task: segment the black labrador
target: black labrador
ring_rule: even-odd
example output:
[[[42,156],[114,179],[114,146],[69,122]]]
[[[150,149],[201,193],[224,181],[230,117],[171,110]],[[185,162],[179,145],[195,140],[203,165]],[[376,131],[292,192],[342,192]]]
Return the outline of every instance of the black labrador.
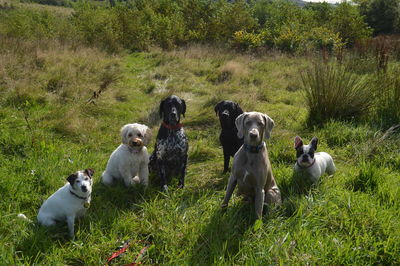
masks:
[[[238,103],[224,100],[220,102],[215,106],[215,110],[216,114],[219,118],[221,127],[220,140],[221,144],[223,148],[224,160],[224,168],[223,173],[227,172],[229,168],[229,163],[230,157],[233,157],[238,150],[243,144],[243,138],[238,138],[237,133],[237,129],[235,125],[235,121],[238,116],[243,113],[243,111]]]
[[[160,102],[159,112],[160,116],[163,120],[157,135],[154,151],[150,157],[150,170],[158,172],[160,178],[162,191],[168,191],[167,182],[172,175],[179,175],[179,187],[183,188],[186,171],[188,155],[188,141],[181,123],[180,122],[180,116],[185,114],[186,110],[186,105],[185,101],[177,96],[172,95]]]

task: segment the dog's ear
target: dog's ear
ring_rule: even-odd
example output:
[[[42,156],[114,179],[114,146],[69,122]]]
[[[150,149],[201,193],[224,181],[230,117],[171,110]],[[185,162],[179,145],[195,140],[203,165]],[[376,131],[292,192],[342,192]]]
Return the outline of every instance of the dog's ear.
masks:
[[[127,137],[130,126],[130,124],[127,124],[123,126],[120,131],[121,135],[121,142],[124,144],[128,144],[128,137]]]
[[[181,112],[183,116],[185,116],[186,110],[186,105],[185,100],[181,99],[181,102],[182,112]]]
[[[303,146],[303,142],[301,138],[302,137],[296,136],[294,142],[294,147],[296,150],[301,147]]]
[[[163,118],[164,109],[163,111],[164,107],[164,105],[166,100],[165,99],[161,101],[159,108],[159,112],[160,118]]]
[[[243,138],[244,136],[244,122],[246,118],[248,115],[248,113],[244,112],[244,113],[238,116],[235,121],[236,129],[237,127],[238,132],[237,134],[238,138]]]
[[[216,114],[217,117],[220,111],[221,111],[221,107],[224,102],[225,101],[220,101],[214,108],[214,110]]]
[[[264,135],[266,139],[269,139],[271,135],[271,132],[273,128],[275,125],[274,121],[267,115],[265,114],[263,114],[263,116],[265,124],[265,135]]]
[[[79,174],[75,173],[67,177],[67,181],[72,185],[70,186],[73,186],[75,181],[78,177],[78,175]]]
[[[89,168],[85,169],[84,171],[88,177],[89,176],[91,179],[93,177],[94,171],[93,169]]]
[[[240,107],[238,103],[234,103],[234,107],[236,116],[237,116],[243,113],[243,111],[241,107]]]
[[[314,150],[315,152],[317,150],[318,138],[317,137],[313,137],[310,143],[311,146]]]
[[[140,129],[141,133],[143,136],[143,143],[146,147],[148,145],[151,139],[152,133],[151,129],[147,126],[146,125],[142,125]]]

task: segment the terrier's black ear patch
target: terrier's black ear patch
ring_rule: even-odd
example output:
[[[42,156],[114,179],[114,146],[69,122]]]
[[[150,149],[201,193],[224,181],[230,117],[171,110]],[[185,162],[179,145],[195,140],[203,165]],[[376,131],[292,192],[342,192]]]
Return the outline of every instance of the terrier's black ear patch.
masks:
[[[94,173],[94,170],[90,168],[88,168],[83,171],[86,173],[91,179]]]
[[[76,173],[74,173],[67,177],[67,181],[71,184],[72,187],[73,185],[74,184],[76,179],[78,178],[78,174]]]
[[[313,148],[315,152],[317,150],[318,138],[317,137],[313,137],[311,141],[311,145]]]

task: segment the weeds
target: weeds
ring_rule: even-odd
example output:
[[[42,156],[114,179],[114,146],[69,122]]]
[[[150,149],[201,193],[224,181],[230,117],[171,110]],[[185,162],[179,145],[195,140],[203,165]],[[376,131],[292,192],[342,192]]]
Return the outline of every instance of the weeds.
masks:
[[[361,77],[349,72],[342,66],[334,64],[326,64],[316,63],[313,68],[309,68],[305,72],[301,73],[302,83],[305,94],[305,99],[309,109],[309,116],[308,120],[309,124],[316,124],[323,123],[331,119],[346,120],[351,120],[358,119],[367,113],[373,102],[371,98],[369,85],[365,77]]]

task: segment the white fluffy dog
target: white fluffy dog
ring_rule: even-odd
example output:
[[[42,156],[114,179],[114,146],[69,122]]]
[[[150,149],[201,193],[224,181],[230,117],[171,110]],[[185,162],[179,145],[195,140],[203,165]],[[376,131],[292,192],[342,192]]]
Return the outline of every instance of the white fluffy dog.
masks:
[[[70,239],[74,239],[74,226],[75,218],[79,218],[85,214],[90,205],[92,186],[92,178],[94,171],[91,169],[87,169],[76,172],[67,178],[68,183],[67,183],[48,198],[43,204],[39,210],[37,218],[39,223],[45,226],[51,226],[56,224],[56,222],[62,222],[66,220],[68,227]]]
[[[145,125],[136,123],[124,125],[121,129],[122,144],[112,153],[108,161],[106,169],[103,173],[102,178],[102,182],[107,185],[112,185],[115,180],[122,179],[127,187],[140,183],[147,187],[148,183],[148,178],[149,172],[148,168],[149,158],[146,146],[149,143],[151,135],[151,130]]]

